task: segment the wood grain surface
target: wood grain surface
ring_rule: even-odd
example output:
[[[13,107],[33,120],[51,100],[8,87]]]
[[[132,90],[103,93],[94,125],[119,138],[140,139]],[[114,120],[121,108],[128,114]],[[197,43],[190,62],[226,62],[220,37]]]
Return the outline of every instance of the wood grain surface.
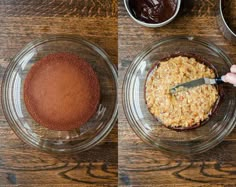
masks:
[[[119,135],[118,147],[119,153],[119,186],[128,186],[179,186],[183,187],[192,186],[192,187],[199,186],[205,187],[216,186],[236,186],[236,129],[219,145],[213,149],[205,153],[191,157],[177,156],[170,155],[154,149],[140,140],[130,127],[126,119],[123,111],[121,99],[123,78],[126,71],[130,63],[138,53],[140,53],[144,47],[165,36],[182,35],[193,35],[200,36],[213,42],[225,51],[233,61],[236,61],[236,46],[225,40],[218,28],[215,14],[217,1],[213,0],[182,0],[181,10],[176,19],[169,24],[163,27],[154,29],[142,27],[134,22],[127,13],[121,0],[119,4],[119,24],[118,28],[119,48]]]
[[[110,56],[113,62],[117,64],[117,0],[19,0],[0,0],[0,79],[2,79],[5,70],[10,60],[29,42],[42,36],[60,34],[79,35],[97,44],[105,50]],[[0,109],[0,186],[12,186],[16,185],[25,186],[111,186],[117,186],[117,156],[118,152],[117,147],[117,124],[107,138],[97,146],[90,150],[82,153],[69,156],[62,156],[52,155],[38,151],[22,142],[12,131],[6,121],[3,114],[2,109]]]

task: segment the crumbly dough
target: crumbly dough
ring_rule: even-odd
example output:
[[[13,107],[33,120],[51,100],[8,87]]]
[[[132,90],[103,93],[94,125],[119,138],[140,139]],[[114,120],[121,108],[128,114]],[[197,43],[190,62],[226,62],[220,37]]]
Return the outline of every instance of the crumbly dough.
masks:
[[[207,119],[211,113],[214,106],[219,97],[218,91],[214,85],[203,85],[189,89],[185,91],[177,92],[176,94],[172,95],[169,90],[172,87],[178,84],[205,77],[211,78],[215,78],[215,74],[213,70],[201,63],[197,62],[195,58],[184,57],[182,56],[177,56],[169,59],[165,61],[160,62],[155,68],[151,70],[146,82],[145,95],[148,108],[151,113],[166,126],[175,129],[186,129],[191,128],[194,126],[198,126],[203,121]]]

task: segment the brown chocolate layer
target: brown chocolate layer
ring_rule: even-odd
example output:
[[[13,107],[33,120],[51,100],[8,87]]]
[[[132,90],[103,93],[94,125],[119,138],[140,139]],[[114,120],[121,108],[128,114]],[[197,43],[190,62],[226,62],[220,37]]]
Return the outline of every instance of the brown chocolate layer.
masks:
[[[89,63],[75,55],[67,53],[58,53],[54,54],[51,54],[38,61],[31,69],[27,75],[24,85],[24,99],[27,110],[36,122],[52,130],[62,130],[64,131],[78,128],[89,120],[93,116],[97,109],[100,98],[100,89],[98,77]]]

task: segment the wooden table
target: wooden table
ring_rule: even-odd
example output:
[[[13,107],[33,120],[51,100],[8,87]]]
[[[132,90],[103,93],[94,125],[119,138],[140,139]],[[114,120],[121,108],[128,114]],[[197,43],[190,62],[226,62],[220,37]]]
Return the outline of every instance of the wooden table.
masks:
[[[130,185],[139,186],[179,186],[183,187],[190,186],[214,186],[218,183],[218,186],[236,186],[236,129],[226,138],[224,142],[219,145],[215,148],[205,153],[188,158],[179,156],[174,157],[162,152],[155,150],[140,140],[132,130],[126,120],[121,104],[121,98],[120,96],[119,119],[119,182],[120,186],[126,186]],[[222,35],[218,28],[215,15],[216,0],[183,0],[181,11],[176,19],[168,25],[161,28],[152,29],[143,27],[135,23],[128,15],[121,0],[119,4],[119,30],[118,28],[119,40],[119,94],[121,97],[121,88],[124,76],[130,61],[146,46],[154,41],[166,36],[179,35],[196,35],[212,41],[226,52],[233,61],[236,61],[236,46],[231,45]]]
[[[117,64],[117,0],[77,0],[11,0],[10,1],[0,0],[0,78],[2,79],[5,70],[10,60],[29,42],[42,36],[57,34],[68,34],[81,36],[99,45],[110,55],[113,62]],[[16,136],[10,128],[4,117],[2,110],[0,110],[0,186],[10,185],[35,186],[91,186],[89,185],[97,186],[101,185],[116,186],[117,184],[117,124],[110,134],[104,141],[89,151],[71,156],[65,157],[47,154],[39,151],[25,144],[20,140]]]

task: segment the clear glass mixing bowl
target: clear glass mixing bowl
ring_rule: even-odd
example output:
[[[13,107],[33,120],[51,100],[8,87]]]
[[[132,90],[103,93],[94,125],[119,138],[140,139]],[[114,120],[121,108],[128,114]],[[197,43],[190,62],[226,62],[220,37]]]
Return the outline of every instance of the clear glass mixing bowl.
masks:
[[[111,130],[117,118],[117,72],[116,67],[112,64],[107,55],[104,51],[92,43],[85,40],[79,37],[65,36],[51,36],[34,41],[28,44],[10,63],[5,73],[2,85],[2,107],[7,121],[16,134],[21,139],[27,143],[45,151],[57,153],[71,153],[84,151],[91,148],[102,140]],[[24,104],[23,91],[23,85],[27,74],[33,64],[46,55],[59,52],[68,52],[79,56],[87,61],[93,68],[97,74],[100,82],[101,92],[101,98],[99,106],[95,115],[85,124],[79,128],[69,131],[60,131],[50,130],[42,126],[34,121],[29,114]]]
[[[133,61],[128,69],[124,78],[123,88],[122,92],[123,96],[122,101],[125,114],[129,123],[134,131],[142,140],[159,149],[174,153],[185,154],[191,154],[200,153],[212,148],[221,142],[234,128],[236,120],[236,90],[232,85],[226,84],[219,85],[223,95],[215,112],[205,124],[193,130],[178,131],[172,130],[167,128],[154,118],[149,112],[145,103],[144,91],[146,76],[153,65],[158,61],[173,54],[177,53],[194,54],[207,60],[214,66],[217,71],[218,75],[223,75],[229,72],[232,63],[225,53],[213,44],[200,38],[189,36],[181,36],[177,37],[171,37],[165,38],[144,49]]]

